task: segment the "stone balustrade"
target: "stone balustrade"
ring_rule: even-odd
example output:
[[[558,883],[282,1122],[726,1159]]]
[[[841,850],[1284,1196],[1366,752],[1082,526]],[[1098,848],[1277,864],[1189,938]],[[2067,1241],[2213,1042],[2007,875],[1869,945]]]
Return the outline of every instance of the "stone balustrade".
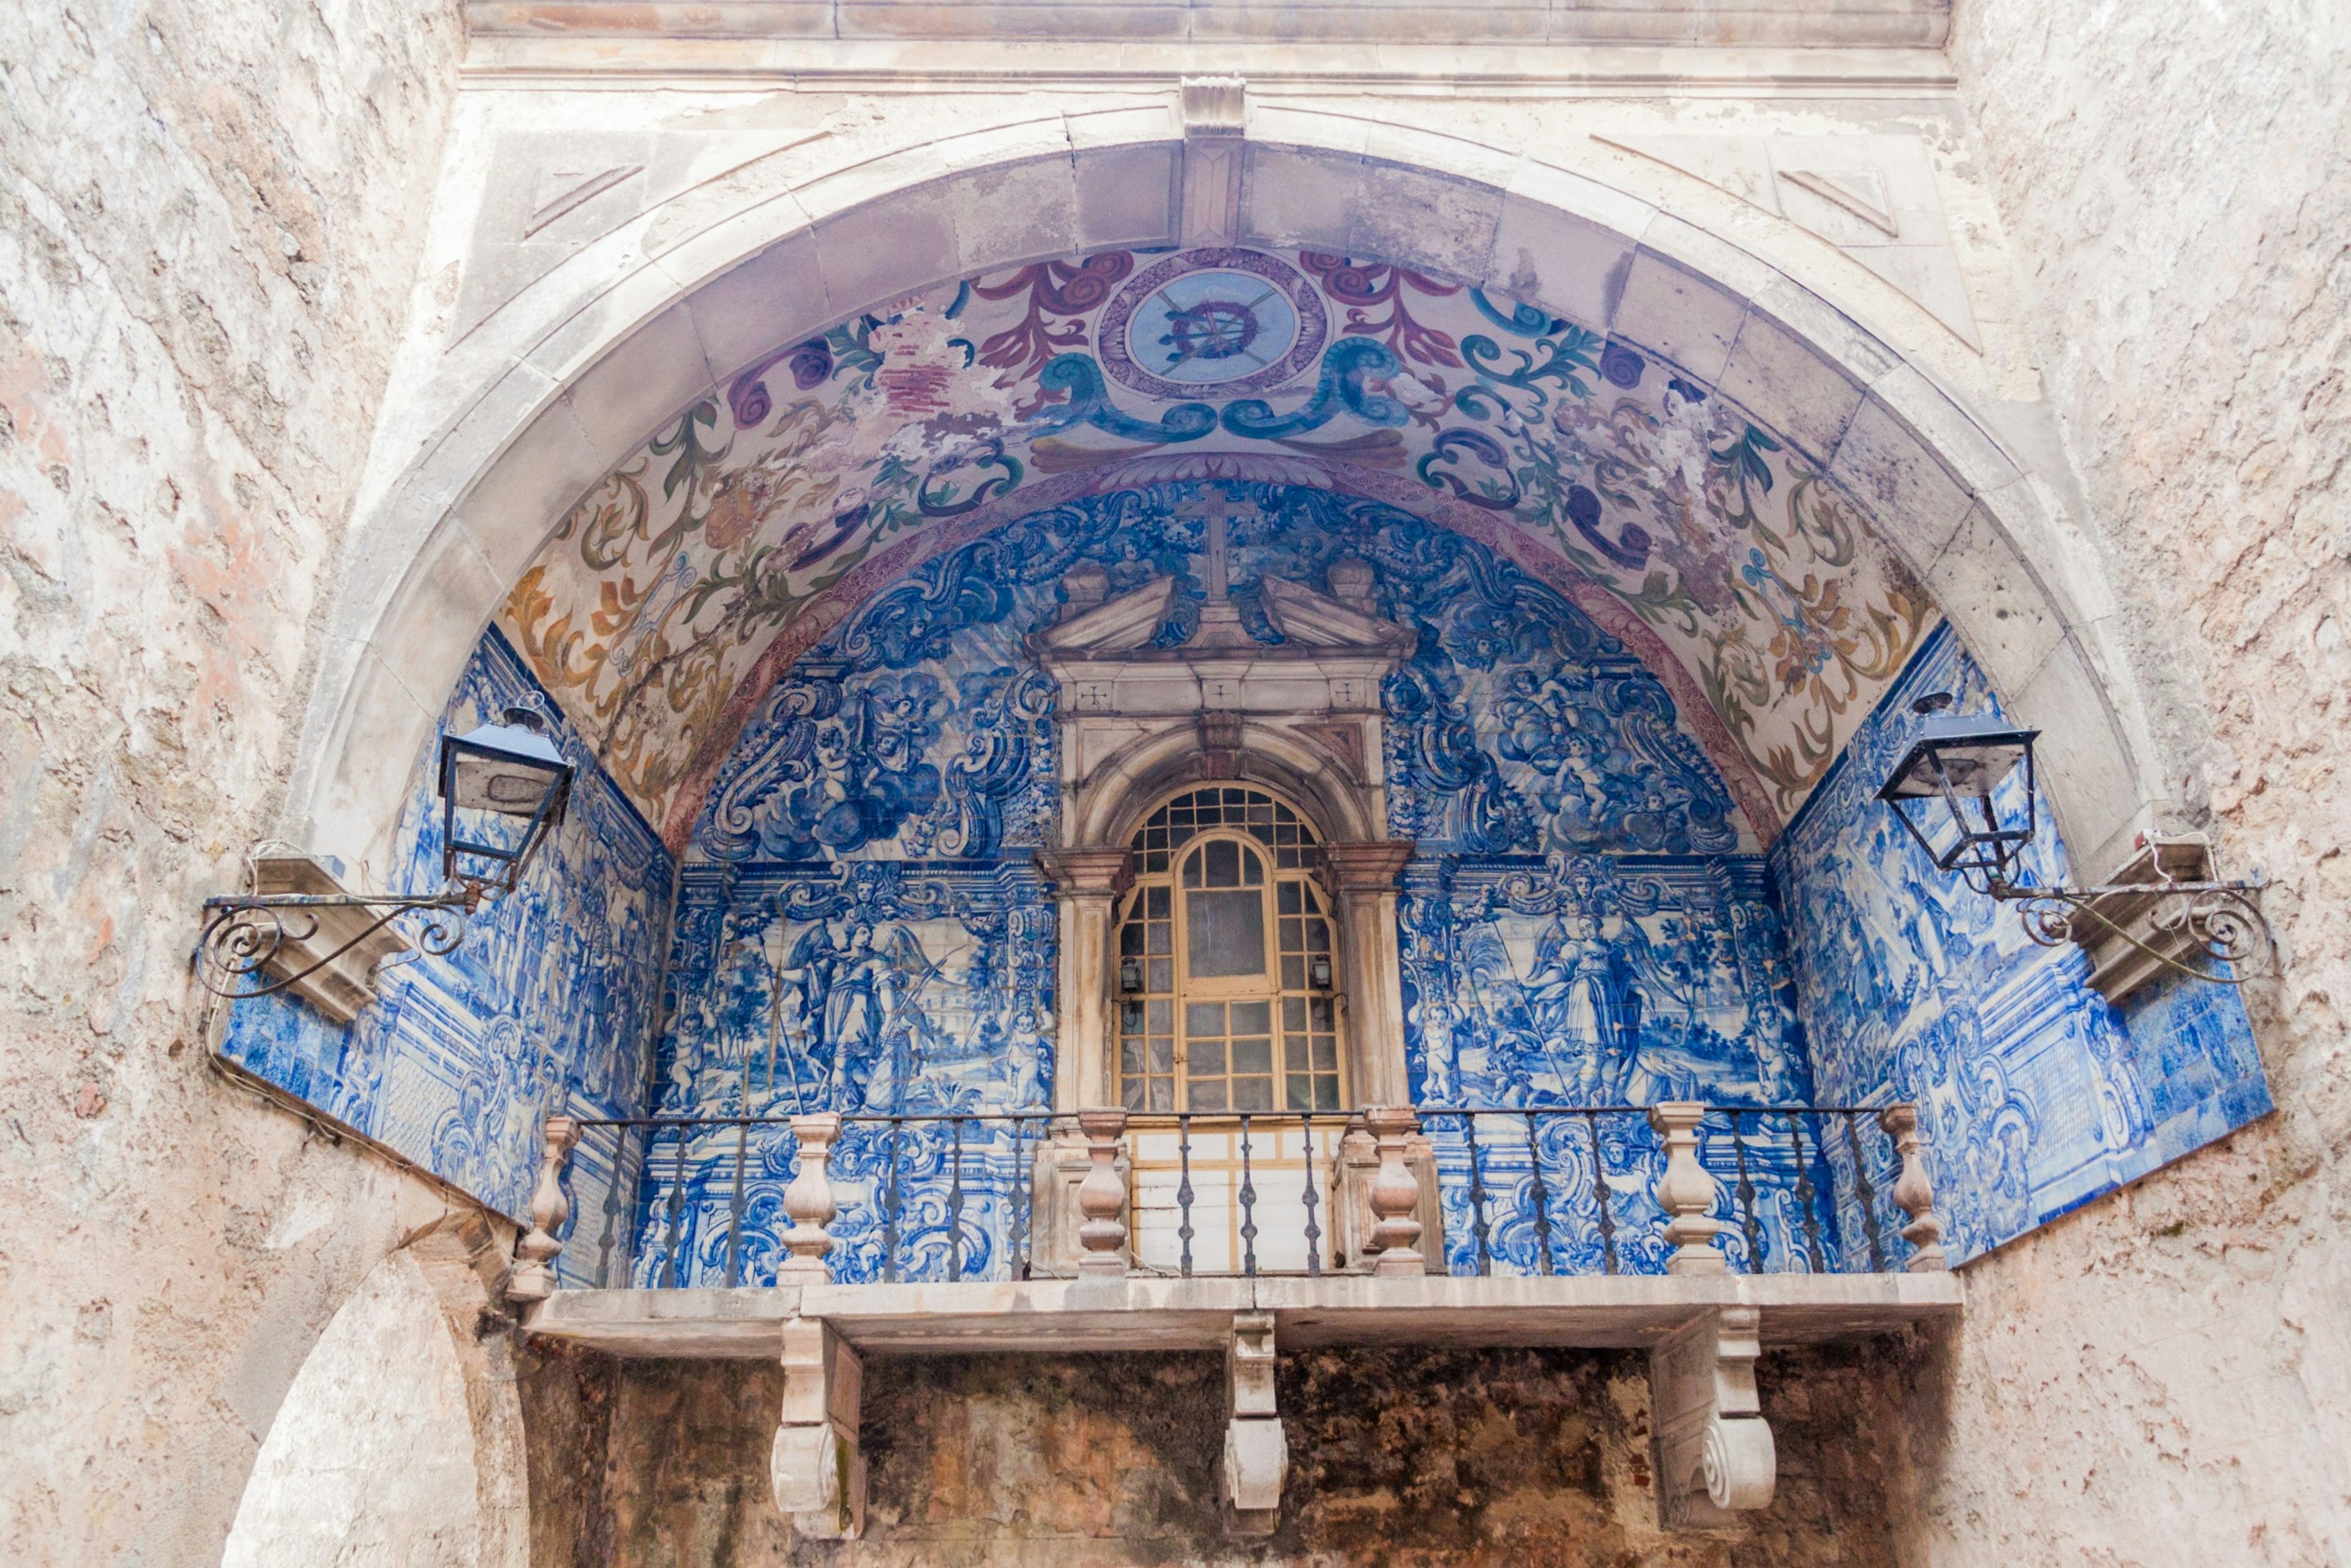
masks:
[[[944,1267],[946,1280],[1001,1278],[1283,1272],[1336,1270],[1391,1279],[1445,1273],[1664,1273],[1697,1277],[1775,1272],[1934,1271],[1949,1268],[1917,1108],[1719,1107],[1673,1101],[1646,1107],[1365,1108],[1360,1112],[1137,1116],[1115,1106],[1006,1116],[1014,1136],[987,1131],[987,1113],[891,1116],[826,1112],[772,1118],[643,1119],[629,1124],[549,1118],[529,1231],[519,1240],[508,1293],[520,1301],[546,1299],[569,1210],[564,1168],[585,1126],[644,1129],[643,1180],[673,1184],[641,1207],[651,1218],[639,1241],[663,1250],[648,1279],[659,1284],[745,1283],[737,1260],[773,1256],[776,1284],[912,1281]],[[772,1121],[794,1139],[792,1173],[781,1194],[757,1198],[749,1155]],[[1191,1163],[1194,1139],[1229,1138],[1237,1124],[1244,1173],[1211,1193]],[[1286,1263],[1264,1264],[1258,1248],[1198,1261],[1192,1240],[1198,1222],[1251,1239],[1284,1237]],[[783,1213],[769,1247],[744,1243],[745,1214]],[[862,1213],[852,1262],[831,1230],[844,1201]],[[691,1223],[674,1172],[707,1166]],[[832,1166],[855,1130],[854,1181],[841,1189]],[[727,1260],[723,1281],[695,1276],[695,1258]],[[680,1240],[716,1223],[730,1227],[724,1245]],[[1646,1184],[1663,1219],[1644,1217],[1634,1183]],[[1134,1186],[1148,1151],[1158,1185]],[[1315,1217],[1327,1207],[1335,1228],[1326,1239]],[[1167,1152],[1184,1150],[1180,1186]],[[1179,1270],[1168,1238],[1184,1237]],[[607,1200],[607,1214],[641,1207]]]
[[[1694,1103],[1669,1103],[1650,1107],[1646,1118],[1666,1145],[1667,1168],[1655,1196],[1668,1217],[1663,1236],[1675,1248],[1667,1264],[1669,1274],[1720,1274],[1727,1271],[1727,1259],[1711,1243],[1724,1227],[1711,1217],[1719,1199],[1719,1184],[1698,1158],[1698,1128],[1708,1111],[1705,1105]]]
[[[1127,1189],[1116,1168],[1119,1141],[1125,1129],[1127,1112],[1115,1107],[1081,1110],[1077,1120],[1087,1141],[1091,1167],[1078,1189],[1078,1204],[1084,1218],[1079,1234],[1084,1253],[1078,1266],[1081,1279],[1120,1278],[1128,1270],[1125,1258]]]

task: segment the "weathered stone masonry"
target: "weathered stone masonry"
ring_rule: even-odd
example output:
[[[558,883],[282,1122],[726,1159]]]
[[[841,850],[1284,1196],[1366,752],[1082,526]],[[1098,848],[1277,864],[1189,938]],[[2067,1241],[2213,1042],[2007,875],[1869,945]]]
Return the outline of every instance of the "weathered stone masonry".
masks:
[[[1260,1546],[1242,1546],[1217,1528],[1213,1466],[1224,1411],[1220,1359],[1205,1354],[924,1357],[867,1364],[868,1534],[860,1542],[792,1542],[768,1495],[765,1470],[779,1379],[770,1368],[572,1357],[533,1372],[538,1402],[592,1402],[601,1418],[570,1450],[595,1480],[561,1505],[584,1507],[612,1564],[1238,1563],[1438,1566],[1511,1560],[1537,1568],[1728,1563],[1862,1568],[1896,1561],[1886,1500],[1901,1487],[1908,1457],[1895,1434],[1899,1392],[1921,1348],[1896,1342],[1880,1349],[1775,1353],[1766,1365],[1767,1413],[1781,1436],[1782,1495],[1768,1517],[1697,1537],[1660,1531],[1648,1462],[1646,1358],[1626,1353],[1327,1351],[1282,1357],[1280,1392],[1290,1416],[1291,1489],[1281,1531]]]

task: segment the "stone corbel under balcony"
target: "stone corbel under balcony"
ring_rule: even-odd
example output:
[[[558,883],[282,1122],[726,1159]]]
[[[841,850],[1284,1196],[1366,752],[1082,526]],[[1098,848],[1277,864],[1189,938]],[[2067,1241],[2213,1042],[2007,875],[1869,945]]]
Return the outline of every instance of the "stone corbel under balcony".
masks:
[[[822,1285],[630,1291],[560,1291],[529,1311],[527,1333],[622,1357],[763,1359],[783,1351],[787,1387],[772,1460],[777,1505],[810,1538],[851,1539],[862,1525],[863,1467],[857,1438],[858,1394],[866,1356],[956,1354],[1074,1354],[1222,1350],[1228,1355],[1228,1417],[1220,1464],[1220,1506],[1234,1534],[1262,1534],[1276,1524],[1288,1458],[1272,1393],[1272,1352],[1351,1346],[1541,1347],[1648,1350],[1661,1521],[1675,1528],[1720,1523],[1726,1513],[1769,1505],[1775,1479],[1775,1442],[1761,1409],[1755,1362],[1765,1346],[1846,1343],[1956,1317],[1961,1307],[1961,1282],[1947,1270],[1894,1273],[1452,1278],[1435,1275],[1164,1279],[1138,1276],[1007,1282]]]

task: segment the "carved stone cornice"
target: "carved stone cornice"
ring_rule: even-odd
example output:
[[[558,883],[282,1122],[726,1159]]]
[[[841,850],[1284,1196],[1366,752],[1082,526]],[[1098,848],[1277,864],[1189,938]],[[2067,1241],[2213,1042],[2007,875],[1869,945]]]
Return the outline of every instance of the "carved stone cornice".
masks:
[[[1345,893],[1386,893],[1395,891],[1398,874],[1417,851],[1412,841],[1332,841],[1322,846],[1320,855],[1335,891]]]
[[[1132,855],[1123,848],[1081,847],[1040,849],[1034,852],[1035,862],[1057,894],[1113,898],[1124,894],[1133,882]]]

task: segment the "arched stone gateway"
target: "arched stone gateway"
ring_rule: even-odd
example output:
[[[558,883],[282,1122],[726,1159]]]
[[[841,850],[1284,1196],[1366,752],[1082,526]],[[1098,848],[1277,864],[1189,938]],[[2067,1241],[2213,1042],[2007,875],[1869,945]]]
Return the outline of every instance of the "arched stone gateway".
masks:
[[[530,1561],[523,1418],[509,1343],[480,1332],[481,1318],[495,1308],[456,1230],[442,1228],[385,1257],[336,1312],[287,1389],[253,1466],[222,1558],[223,1568],[526,1568]]]
[[[2290,1562],[2343,1553],[2351,1380],[2338,1008],[2351,986],[2342,528],[2350,35],[2294,5],[2083,6],[2032,0],[360,0],[49,1],[0,13],[0,1187],[1,1563],[514,1559],[521,1406],[534,1558],[656,1563],[1497,1563]],[[2184,899],[2276,933],[2273,966],[2165,980]],[[2024,728],[2041,766],[1999,780],[1962,872],[1935,764],[1991,779]],[[482,1273],[444,1290],[434,1221],[479,1218]],[[531,855],[447,855],[532,808]]]
[[[1228,1351],[1224,1499],[1237,1530],[1271,1529],[1288,1462],[1270,1371],[1277,1334],[1452,1333],[1649,1345],[1665,1519],[1698,1524],[1769,1504],[1776,1460],[1752,1385],[1761,1335],[1852,1333],[1951,1310],[1947,1284],[1891,1280],[1975,1258],[2268,1108],[2243,1010],[2228,993],[2163,984],[2111,1006],[2078,949],[2034,947],[2007,912],[1935,870],[1873,796],[1933,695],[2045,729],[2036,873],[2065,875],[2068,829],[2109,852],[2156,805],[2070,593],[2030,481],[1919,371],[1770,267],[1553,170],[1476,176],[1473,152],[1399,132],[1388,159],[1333,150],[1331,117],[1282,110],[1238,160],[1152,137],[878,194],[797,235],[746,208],[693,242],[731,264],[626,334],[576,321],[562,384],[510,371],[376,495],[364,538],[408,563],[352,591],[350,662],[323,674],[308,831],[422,888],[438,875],[443,829],[420,742],[529,707],[578,776],[548,851],[455,951],[385,971],[380,1001],[343,1026],[282,998],[234,1009],[221,1054],[561,1244],[536,1332],[653,1353],[785,1354],[774,1496],[803,1535],[861,1531],[860,1356],[869,1349],[1217,1343]],[[1155,166],[1182,221],[1099,245],[998,256],[992,199],[1054,231],[1140,162]],[[1763,1296],[1636,1298],[1623,1319],[1511,1282],[1734,1273]],[[578,285],[564,264],[480,321],[487,344]],[[1196,222],[1207,169],[1230,174],[1228,223]],[[1885,1277],[1857,1310],[1830,1275]],[[899,1299],[931,1283],[1010,1294]]]

